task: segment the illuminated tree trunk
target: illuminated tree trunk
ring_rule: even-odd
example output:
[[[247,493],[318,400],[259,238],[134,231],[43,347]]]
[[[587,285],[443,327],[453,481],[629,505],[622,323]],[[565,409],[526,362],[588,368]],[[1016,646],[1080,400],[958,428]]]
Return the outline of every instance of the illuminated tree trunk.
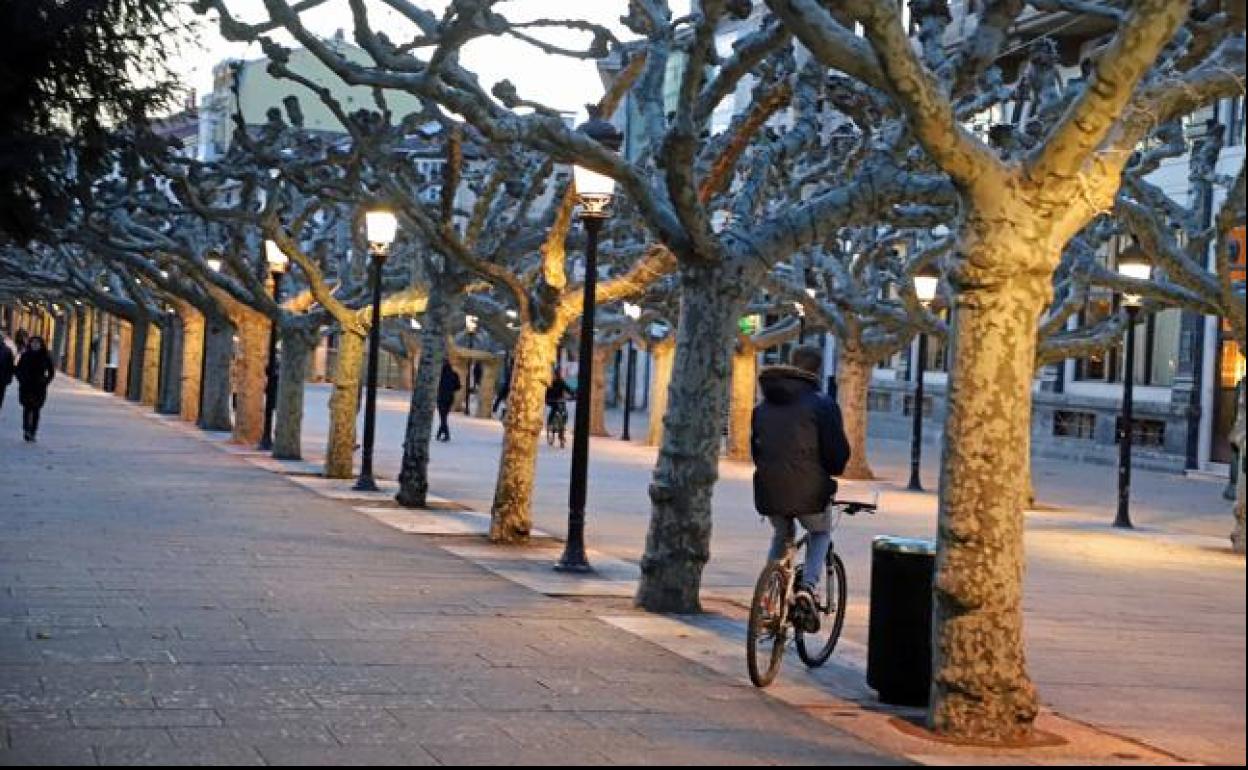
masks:
[[[234,352],[234,326],[223,316],[219,318],[205,317],[204,352],[202,362],[202,395],[198,424],[201,429],[214,431],[232,431],[232,421],[230,399],[232,388],[230,373]]]
[[[159,410],[162,414],[179,414],[181,395],[181,372],[183,337],[181,333],[181,324],[178,316],[172,316],[162,328],[162,339],[163,345],[161,387]]]
[[[659,446],[663,439],[663,421],[667,407],[668,391],[670,383],[675,350],[674,339],[668,338],[652,344],[650,352],[652,359],[651,380],[649,396],[649,422],[646,445]]]
[[[844,428],[852,455],[842,476],[847,479],[870,480],[875,478],[868,461],[867,442],[868,414],[867,403],[872,370],[874,365],[871,360],[855,353],[847,346],[843,351],[838,364],[837,375],[837,398],[841,409]]]
[[[757,349],[746,342],[740,342],[733,355],[732,366],[728,445],[727,455],[729,459],[745,461],[751,459],[750,444],[752,414],[754,405],[757,386]]]
[[[274,421],[272,455],[277,459],[302,460],[302,424],[305,384],[313,350],[319,339],[319,329],[289,323],[280,328],[281,346]]]
[[[71,377],[77,377],[78,359],[78,351],[80,347],[80,331],[81,323],[79,310],[75,307],[68,315],[69,322],[67,339],[68,343],[68,349],[64,371]]]
[[[612,346],[600,345],[593,348],[593,370],[590,409],[590,425],[589,429],[592,436],[609,437],[610,434],[606,426],[605,412],[607,369],[610,358],[616,348]]]
[[[351,478],[353,474],[353,459],[364,355],[365,335],[344,329],[339,336],[339,347],[334,376],[334,385],[329,404],[329,428],[324,473],[327,478]]]
[[[182,325],[182,335],[180,381],[181,392],[179,413],[182,420],[193,423],[197,421],[199,416],[201,389],[201,378],[203,363],[205,335],[205,323],[203,315],[195,308],[186,303],[179,306],[179,318]]]
[[[732,366],[733,345],[746,291],[756,283],[744,270],[721,266],[685,266],[681,270],[682,286],[680,312],[662,444],[649,490],[652,508],[636,601],[639,607],[656,612],[698,612],[701,573],[709,557],[712,492],[718,476],[718,462]]]
[[[558,341],[562,334],[562,328],[539,332],[526,325],[521,332],[513,353],[511,388],[504,425],[504,436],[491,512],[490,540],[502,543],[522,543],[528,540],[532,526],[531,507],[538,449],[544,426],[545,391],[551,382]]]
[[[129,369],[126,394],[127,400],[141,403],[144,391],[144,380],[146,356],[150,325],[146,320],[139,320],[131,324],[131,335],[127,365]]]
[[[118,337],[117,360],[118,362],[113,394],[124,399],[129,391],[129,382],[131,370],[130,363],[130,355],[133,339],[133,327],[127,320],[120,320],[120,325]],[[72,335],[68,338],[72,341]]]
[[[404,440],[404,448],[399,479],[400,488],[395,500],[406,507],[424,507],[427,503],[431,435],[433,429],[437,390],[443,362],[447,352],[446,335],[450,318],[458,314],[458,303],[436,289],[430,294],[422,322],[420,350],[413,383]]]
[[[490,419],[492,415],[492,406],[497,393],[497,387],[500,363],[496,357],[481,361],[482,373],[481,381],[477,383],[478,401],[475,416],[482,419]]]
[[[148,325],[143,352],[142,367],[143,367],[142,384],[140,395],[140,401],[143,405],[155,408],[159,398],[160,372],[162,344],[162,331],[159,325],[153,323]]]
[[[949,401],[944,440],[934,603],[933,685],[928,724],[942,734],[1002,743],[1027,738],[1037,712],[1036,691],[1026,672],[1022,615],[1024,486],[1030,455],[1031,389],[1034,371],[1037,318],[1048,298],[1049,274],[1038,273],[991,277],[975,283],[960,277],[953,321]],[[1025,241],[989,222],[982,231],[962,240],[967,265],[999,265],[1005,253],[1013,263],[1044,264],[1046,255],[1025,254]]]
[[[237,368],[235,386],[235,422],[231,442],[252,447],[262,439],[265,404],[266,374],[270,323],[268,318],[249,309],[239,308],[234,319],[239,339],[239,348],[235,362]]]
[[[86,382],[89,377],[90,353],[92,336],[93,318],[94,314],[92,310],[86,309],[79,313],[79,331],[77,365],[76,377],[80,380]]]
[[[97,365],[93,374],[92,383],[97,389],[103,390],[105,374],[108,363],[106,356],[109,347],[108,340],[111,333],[111,316],[104,312],[100,312],[97,324],[99,332],[97,346]]]

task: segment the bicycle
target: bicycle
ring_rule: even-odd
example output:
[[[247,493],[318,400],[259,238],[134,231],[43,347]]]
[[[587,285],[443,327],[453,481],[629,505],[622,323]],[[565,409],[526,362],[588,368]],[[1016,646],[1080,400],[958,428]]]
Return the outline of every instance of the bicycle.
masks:
[[[802,581],[802,566],[794,557],[808,545],[809,533],[804,533],[797,543],[789,548],[782,559],[768,561],[757,581],[750,609],[746,640],[747,665],[751,682],[758,687],[765,687],[772,683],[778,673],[788,638],[791,631],[800,660],[810,668],[822,666],[830,657],[839,639],[845,619],[847,584],[844,564],[831,542],[826,559],[826,578],[822,585],[821,596],[814,597],[820,629],[813,633],[803,631],[793,623],[794,587]],[[834,532],[843,515],[854,515],[860,512],[875,513],[877,506],[875,502],[834,502],[830,506],[836,514],[829,531]]]
[[[558,438],[560,448],[566,447],[566,427],[568,419],[567,406],[560,400],[551,405],[552,409],[547,421],[547,439],[550,446],[554,445],[556,438]]]

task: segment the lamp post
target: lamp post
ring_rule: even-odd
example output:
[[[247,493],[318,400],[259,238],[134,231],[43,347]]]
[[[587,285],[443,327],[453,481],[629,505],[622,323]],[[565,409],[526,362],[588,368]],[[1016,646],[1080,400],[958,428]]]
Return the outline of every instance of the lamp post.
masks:
[[[265,411],[262,436],[258,449],[265,451],[272,450],[273,417],[277,392],[278,373],[277,364],[277,323],[271,323],[268,356],[268,363],[266,369]],[[280,305],[280,284],[288,264],[288,259],[276,242],[266,239],[265,244],[266,259],[273,282],[273,302]]]
[[[470,357],[466,371],[464,415],[471,416],[471,405],[470,401],[473,382],[473,375],[475,367],[475,363]],[[470,314],[465,314],[465,328],[468,338],[468,350],[474,349],[474,343],[479,321],[477,316]],[[478,381],[477,386],[479,391],[480,384]]]
[[[1127,317],[1126,345],[1123,378],[1123,399],[1119,430],[1118,504],[1113,526],[1121,528],[1133,528],[1130,518],[1130,499],[1131,459],[1133,439],[1133,395],[1135,360],[1135,329],[1142,301],[1139,294],[1124,293],[1122,298]],[[1119,255],[1117,269],[1123,277],[1140,280],[1148,280],[1151,275],[1151,265],[1138,245],[1134,245]]]
[[[625,441],[630,441],[630,420],[633,403],[636,356],[636,351],[631,334],[629,335],[626,363],[626,386],[622,434],[621,439]],[[623,310],[625,315],[635,325],[641,314],[640,306],[629,303],[624,303]]]
[[[921,458],[925,368],[927,353],[927,334],[920,331],[918,339],[917,361],[914,367],[915,377],[915,386],[912,413],[911,463],[908,490],[919,492],[923,491],[920,474]],[[940,275],[937,269],[929,264],[920,268],[914,275],[914,290],[921,304],[926,308],[935,297]]]
[[[592,373],[597,269],[597,244],[602,225],[610,216],[614,193],[614,179],[579,164],[574,166],[574,179],[580,210],[579,216],[585,228],[587,236],[577,379],[576,406],[569,500],[569,517],[565,550],[555,567],[557,571],[584,573],[593,570],[587,561],[584,545],[584,528],[587,493],[590,405],[593,377]],[[602,118],[597,107],[589,106],[589,120],[577,129],[613,153],[619,149],[622,137],[615,127]]]
[[[365,213],[365,220],[369,250],[372,260],[372,324],[370,329],[367,380],[367,389],[361,467],[358,479],[353,488],[358,491],[378,491],[373,474],[373,453],[375,437],[377,372],[380,343],[381,306],[381,286],[382,270],[397,230],[396,216],[388,210],[372,210]]]

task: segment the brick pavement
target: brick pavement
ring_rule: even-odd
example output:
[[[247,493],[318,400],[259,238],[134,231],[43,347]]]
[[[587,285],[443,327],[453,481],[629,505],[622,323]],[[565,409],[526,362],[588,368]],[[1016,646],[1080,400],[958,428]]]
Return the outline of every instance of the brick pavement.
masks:
[[[891,758],[737,681],[696,665],[598,620],[587,606],[540,596],[452,555],[426,539],[401,533],[145,419],[101,394],[59,383],[54,386],[39,445],[23,445],[12,407],[0,414],[0,764],[562,764],[577,763],[872,764]]]

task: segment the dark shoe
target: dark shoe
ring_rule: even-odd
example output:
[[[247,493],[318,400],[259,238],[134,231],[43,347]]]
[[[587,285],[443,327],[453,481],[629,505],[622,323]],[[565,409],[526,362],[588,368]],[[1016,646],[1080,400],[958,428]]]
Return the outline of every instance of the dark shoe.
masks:
[[[819,632],[820,624],[814,588],[806,584],[802,584],[795,593],[794,602],[794,614],[793,621],[795,626],[803,632],[813,634]]]
[[[35,440],[34,434],[28,431],[24,433],[24,440],[27,442],[34,442]]]

